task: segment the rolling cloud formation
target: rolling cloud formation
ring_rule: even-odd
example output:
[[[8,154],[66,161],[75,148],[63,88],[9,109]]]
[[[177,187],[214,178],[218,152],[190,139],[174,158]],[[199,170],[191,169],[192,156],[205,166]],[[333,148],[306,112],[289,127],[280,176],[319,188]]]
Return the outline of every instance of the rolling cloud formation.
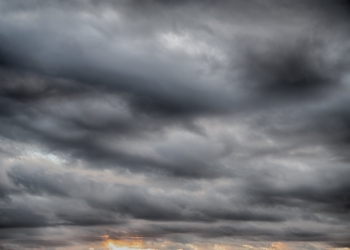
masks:
[[[65,249],[98,244],[108,239],[113,240],[140,238],[155,245],[154,249],[173,249],[162,247],[161,242],[174,242],[190,249],[191,244],[217,243],[237,249],[245,249],[260,242],[275,242],[270,249],[284,249],[282,244],[303,244],[302,249],[318,249],[350,247],[350,7],[349,1],[298,0],[294,1],[260,0],[181,1],[151,0],[142,1],[80,0],[65,1],[53,0],[0,0],[0,249],[27,249],[32,248]]]

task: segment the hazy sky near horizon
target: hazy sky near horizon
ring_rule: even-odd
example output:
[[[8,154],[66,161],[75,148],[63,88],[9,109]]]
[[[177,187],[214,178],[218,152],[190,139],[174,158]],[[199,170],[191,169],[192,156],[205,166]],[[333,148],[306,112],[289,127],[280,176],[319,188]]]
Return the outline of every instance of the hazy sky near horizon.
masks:
[[[343,0],[191,0],[0,0],[0,250],[35,249],[106,249],[261,250],[304,249],[309,250],[350,249],[350,2]]]

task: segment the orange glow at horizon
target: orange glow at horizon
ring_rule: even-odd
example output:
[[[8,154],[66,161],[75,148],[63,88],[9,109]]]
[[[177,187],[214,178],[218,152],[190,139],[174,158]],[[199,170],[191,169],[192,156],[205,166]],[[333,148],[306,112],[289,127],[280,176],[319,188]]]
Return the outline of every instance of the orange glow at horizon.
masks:
[[[246,244],[242,245],[242,247],[246,248],[244,249],[259,250],[287,250],[289,249],[288,246],[281,242],[274,242],[268,247],[259,247],[253,246]]]
[[[135,239],[128,239],[112,240],[107,236],[102,237],[106,239],[107,240],[103,242],[104,247],[105,247],[110,250],[137,250],[146,249],[142,240],[142,239],[137,238]],[[147,249],[150,250],[152,249]]]
[[[235,246],[210,243],[207,244],[195,245],[187,243],[176,243],[169,241],[160,242],[154,243],[147,241],[143,241],[142,237],[136,237],[124,239],[116,239],[118,240],[111,239],[110,239],[108,235],[101,237],[105,240],[101,243],[103,249],[108,250],[150,250],[169,249],[169,248],[181,250],[185,249],[198,250],[206,249],[211,250],[244,250],[242,249],[251,250],[293,250],[298,249],[296,245],[290,247],[287,243],[281,242],[272,242],[267,245],[265,243],[262,245],[257,244],[257,245],[244,244],[240,246],[238,245]],[[350,250],[350,248],[333,248],[326,245],[320,245],[320,250]],[[90,250],[101,249],[101,244],[95,248],[91,247]]]

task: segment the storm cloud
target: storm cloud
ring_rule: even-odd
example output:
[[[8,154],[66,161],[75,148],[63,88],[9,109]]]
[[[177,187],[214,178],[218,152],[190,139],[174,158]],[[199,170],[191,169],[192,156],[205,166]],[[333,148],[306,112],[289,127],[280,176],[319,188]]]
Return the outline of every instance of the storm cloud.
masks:
[[[333,249],[350,247],[350,98],[350,66],[349,21],[350,5],[348,1],[320,1],[306,0],[288,1],[266,0],[178,1],[38,0],[0,1],[0,249],[126,249],[239,249]]]

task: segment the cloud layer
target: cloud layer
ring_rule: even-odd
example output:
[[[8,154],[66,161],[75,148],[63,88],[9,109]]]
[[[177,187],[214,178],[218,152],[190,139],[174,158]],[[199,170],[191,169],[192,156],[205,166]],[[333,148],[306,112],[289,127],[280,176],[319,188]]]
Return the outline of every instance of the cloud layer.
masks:
[[[44,247],[50,249],[83,249],[87,247],[118,249],[119,242],[137,239],[143,243],[136,246],[128,243],[130,248],[171,249],[323,249],[330,247],[350,247],[350,167],[350,116],[349,5],[347,1],[234,1],[107,1],[12,0],[0,2],[0,249],[24,249]]]

